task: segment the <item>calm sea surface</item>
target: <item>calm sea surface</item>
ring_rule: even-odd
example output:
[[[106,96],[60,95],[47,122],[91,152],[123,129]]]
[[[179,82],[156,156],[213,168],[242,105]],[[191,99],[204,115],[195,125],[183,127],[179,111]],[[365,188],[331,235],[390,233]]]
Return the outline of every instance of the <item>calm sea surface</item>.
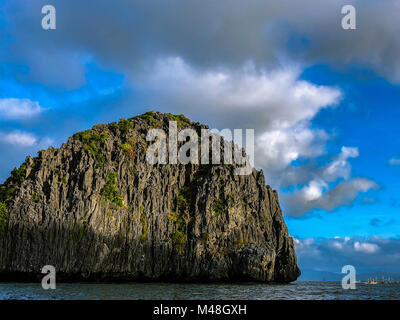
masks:
[[[271,299],[400,299],[400,284],[381,284],[375,285],[357,284],[356,290],[344,290],[339,282],[296,282],[285,285],[244,283],[232,284],[186,284],[152,283],[104,284],[57,284],[56,290],[42,290],[40,283],[0,283],[0,300],[7,299],[49,299],[53,300],[86,299],[100,300],[105,299],[233,299],[260,299],[264,300]]]

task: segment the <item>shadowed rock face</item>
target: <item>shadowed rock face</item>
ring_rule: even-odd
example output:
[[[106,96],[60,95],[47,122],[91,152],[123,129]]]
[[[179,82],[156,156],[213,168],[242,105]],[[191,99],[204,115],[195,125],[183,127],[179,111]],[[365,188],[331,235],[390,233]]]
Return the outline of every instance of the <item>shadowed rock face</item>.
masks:
[[[0,188],[0,201],[8,211],[7,221],[0,230],[0,278],[4,280],[37,278],[43,265],[55,265],[58,280],[73,281],[146,280],[189,281],[237,281],[288,282],[296,280],[300,274],[293,245],[283,218],[276,191],[265,185],[263,172],[255,170],[248,176],[235,175],[235,165],[149,165],[146,161],[146,134],[151,127],[162,127],[168,132],[168,121],[176,119],[179,128],[189,127],[198,131],[206,126],[191,122],[184,117],[151,112],[144,115],[110,124],[95,126],[90,130],[76,134],[58,149],[51,148],[39,152],[36,158],[27,157],[25,162]]]

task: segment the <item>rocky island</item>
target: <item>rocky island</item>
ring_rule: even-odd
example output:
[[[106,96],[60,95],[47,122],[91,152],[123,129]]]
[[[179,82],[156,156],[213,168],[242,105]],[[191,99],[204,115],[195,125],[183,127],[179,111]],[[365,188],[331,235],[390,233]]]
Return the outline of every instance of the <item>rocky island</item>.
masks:
[[[109,124],[96,125],[92,129],[74,134],[59,149],[51,148],[39,151],[37,157],[28,157],[20,167],[13,170],[10,177],[0,186],[0,280],[28,281],[41,278],[41,267],[52,264],[57,270],[57,281],[235,281],[292,282],[300,275],[293,243],[285,224],[276,191],[266,185],[263,172],[254,169],[250,175],[241,176],[234,174],[235,165],[151,164],[146,163],[147,133],[151,127],[167,127],[170,120],[176,121],[179,127],[199,130],[207,126],[190,121],[186,117],[156,112],[149,112],[143,115]]]

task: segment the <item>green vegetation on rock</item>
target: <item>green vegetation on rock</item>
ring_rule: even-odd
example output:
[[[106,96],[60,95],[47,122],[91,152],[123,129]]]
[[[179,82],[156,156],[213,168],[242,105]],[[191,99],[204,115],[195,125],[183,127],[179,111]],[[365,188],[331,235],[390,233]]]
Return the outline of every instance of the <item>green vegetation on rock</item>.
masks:
[[[35,157],[32,159],[33,161],[31,165],[31,170],[35,172],[36,171],[39,169],[40,165],[40,159],[37,157]]]
[[[0,234],[2,234],[6,230],[8,223],[8,211],[5,203],[1,202],[0,203]]]
[[[246,234],[242,237],[244,238],[240,240],[236,243],[236,248],[239,249],[245,247],[249,242],[249,238],[248,234]]]
[[[82,217],[81,216],[80,223],[76,225],[72,231],[72,240],[75,242],[82,240],[86,233],[88,222],[86,218]]]
[[[100,166],[103,166],[104,162],[105,162],[105,158],[102,152],[102,147],[104,146],[105,142],[109,136],[107,131],[100,133],[98,133],[91,129],[85,131],[74,134],[72,138],[80,140],[83,143],[84,147],[90,154],[94,156]]]
[[[11,173],[11,177],[7,179],[5,183],[4,184],[0,186],[0,202],[9,203],[15,195],[17,190],[24,181],[25,181],[26,171],[27,168],[25,163],[18,168],[14,168]]]
[[[213,203],[213,214],[217,217],[219,217],[223,212],[224,208],[223,201],[220,199],[216,199]]]
[[[150,111],[148,112],[147,112],[137,117],[139,117],[139,118],[147,120],[149,122],[153,122],[155,120],[154,115],[155,117],[155,113],[154,111]]]
[[[104,187],[101,191],[101,195],[105,196],[107,200],[116,205],[119,207],[123,207],[123,199],[118,189],[115,184],[117,183],[117,173],[109,173],[106,177],[106,184]]]
[[[186,125],[190,123],[190,120],[188,118],[181,114],[179,115],[175,115],[170,113],[166,113],[166,116],[172,120],[177,122],[177,126],[180,128],[185,126]]]
[[[38,203],[41,199],[41,197],[35,192],[32,197],[32,200],[36,203]]]
[[[132,121],[128,120],[124,119],[126,118],[121,118],[118,123],[114,122],[108,125],[108,127],[114,134],[118,134],[119,131],[120,137],[122,142],[125,143],[127,139],[126,138],[127,135],[130,130],[133,129],[133,125]]]
[[[18,169],[14,168],[14,169],[11,173],[13,182],[18,185],[20,185],[24,182],[26,173],[26,164],[22,164]]]
[[[297,267],[293,241],[287,231],[276,194],[262,184],[262,171],[240,179],[234,175],[235,166],[226,164],[153,166],[146,162],[146,135],[152,127],[162,124],[161,128],[168,129],[168,121],[177,121],[179,126],[187,127],[199,132],[206,125],[188,121],[186,117],[156,112],[110,124],[100,124],[71,138],[58,149],[41,151],[36,158],[29,157],[0,187],[0,254],[4,267],[0,275],[7,277],[14,274],[29,279],[37,278],[31,265],[46,265],[51,255],[54,264],[66,280],[79,281],[124,281],[128,279],[133,281],[156,280],[167,277],[175,281],[234,281],[287,282],[295,280],[300,273]],[[134,160],[129,158],[130,151],[134,151]],[[221,142],[221,156],[225,146]],[[102,168],[97,160],[104,161]],[[54,252],[66,253],[54,256]]]
[[[184,232],[177,230],[176,232],[172,234],[172,237],[171,237],[174,248],[180,253],[183,254],[185,250],[186,242],[186,236]]]
[[[174,247],[178,252],[183,253],[185,248],[186,240],[186,233],[187,225],[190,219],[189,213],[192,194],[192,190],[188,187],[184,187],[179,190],[177,198],[177,208],[176,212],[169,212],[169,219],[175,223],[176,229],[175,233],[171,237]]]
[[[129,130],[133,129],[133,123],[130,121],[125,119],[121,119],[118,124],[118,127],[121,133],[121,135],[124,139],[126,136],[126,135],[129,131]]]
[[[177,213],[175,222],[176,222],[179,231],[185,232],[186,230],[186,226],[190,219],[189,213],[192,193],[191,194],[191,189],[188,187],[184,187],[179,190],[177,198]]]
[[[53,153],[55,152],[55,148],[53,146],[49,146],[47,150]]]
[[[132,145],[129,144],[129,143],[125,143],[121,145],[121,147],[126,154],[127,154],[130,159],[134,158],[134,153]]]
[[[162,121],[160,120],[156,120],[156,114],[154,111],[150,111],[137,117],[145,120],[148,122],[150,128],[158,128],[162,127]]]

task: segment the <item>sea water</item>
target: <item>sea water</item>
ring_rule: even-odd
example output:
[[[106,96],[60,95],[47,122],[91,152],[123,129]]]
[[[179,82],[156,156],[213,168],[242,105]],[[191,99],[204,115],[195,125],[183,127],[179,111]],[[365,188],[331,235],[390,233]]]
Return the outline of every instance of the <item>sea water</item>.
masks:
[[[375,299],[379,300],[386,299],[400,299],[400,283],[371,285],[365,284],[357,284],[355,289],[343,289],[340,282],[317,282],[297,281],[289,284],[232,283],[228,284],[219,283],[215,284],[183,284],[161,283],[136,283],[114,284],[70,283],[59,283],[55,290],[43,290],[40,283],[0,283],[0,299],[31,299],[40,300],[44,299],[55,300],[78,300],[87,299],[92,300],[117,299],[213,299],[244,300],[248,299],[255,300],[304,299],[308,300],[321,299]]]

